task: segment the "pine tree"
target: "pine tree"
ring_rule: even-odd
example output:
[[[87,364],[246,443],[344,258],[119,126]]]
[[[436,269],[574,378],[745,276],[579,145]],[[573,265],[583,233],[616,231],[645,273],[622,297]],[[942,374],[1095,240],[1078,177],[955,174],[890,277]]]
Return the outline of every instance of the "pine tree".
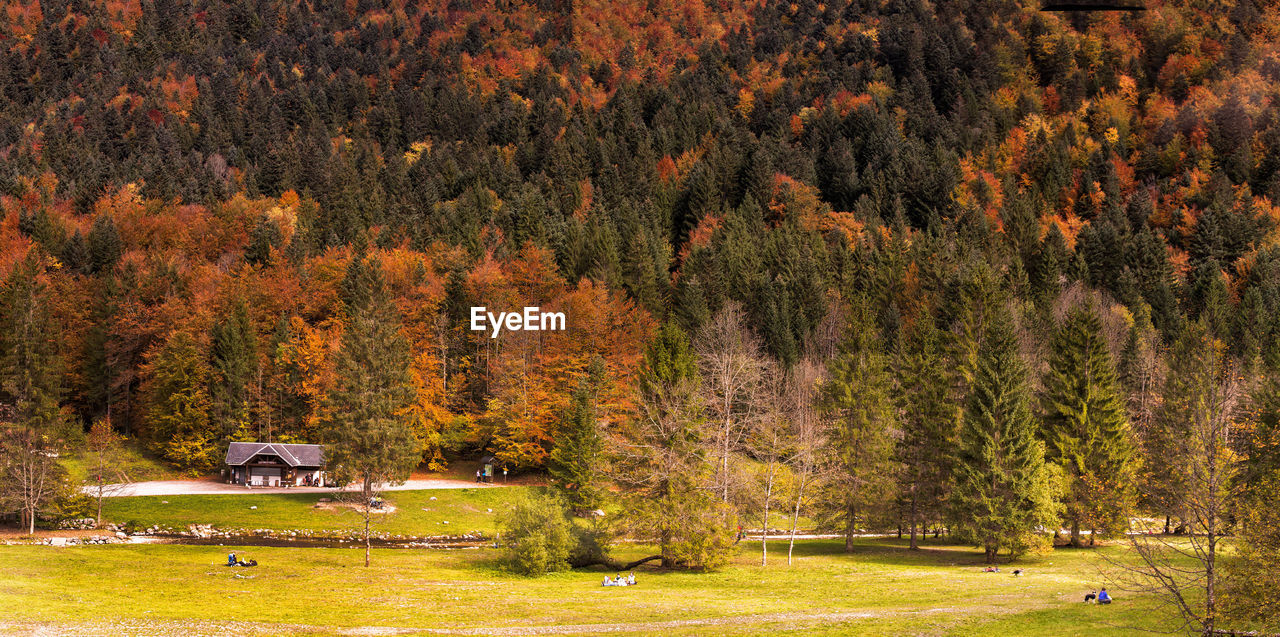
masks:
[[[215,324],[212,330],[211,363],[213,373],[211,390],[212,416],[221,441],[257,439],[256,434],[251,430],[250,389],[258,361],[256,336],[249,320],[248,309],[241,298],[235,304],[230,314]]]
[[[385,484],[403,483],[421,459],[422,444],[414,436],[407,412],[415,397],[412,376],[410,347],[401,330],[400,317],[390,298],[381,269],[376,261],[357,258],[350,263],[343,284],[343,299],[346,312],[344,328],[335,366],[336,385],[326,396],[321,425],[329,470],[341,483],[354,482],[359,490],[343,495],[362,515],[366,568],[370,562],[370,528],[375,500]]]
[[[77,230],[64,244],[61,255],[61,261],[69,271],[88,274],[91,266],[88,247],[83,235]]]
[[[112,218],[105,214],[100,214],[94,221],[87,238],[90,270],[94,273],[109,271],[118,263],[123,253],[123,242]]]
[[[553,450],[550,455],[548,468],[553,483],[564,492],[571,509],[580,512],[592,511],[600,506],[604,493],[601,476],[604,446],[595,414],[595,398],[599,385],[604,382],[604,361],[598,357],[593,360],[587,373],[573,393],[569,407],[563,417]]]
[[[328,446],[327,461],[340,477],[359,482],[364,493],[369,496],[381,483],[403,481],[420,458],[418,445],[403,414],[413,399],[409,346],[400,330],[400,320],[386,290],[381,271],[376,263],[356,259],[348,269],[348,281],[357,273],[368,286],[361,286],[360,302],[348,302],[349,311],[335,365],[336,386],[328,395],[322,426]]]
[[[1119,386],[1101,330],[1101,322],[1094,308],[1089,306],[1071,310],[1053,339],[1051,360],[1045,381],[1043,433],[1048,460],[1061,468],[1064,479],[1064,517],[1071,529],[1071,546],[1080,546],[1080,528],[1091,529],[1091,545],[1097,533],[1122,531],[1136,499],[1135,480],[1137,465],[1131,431]]]
[[[47,264],[34,248],[14,268],[0,290],[0,325],[6,326],[0,333],[0,407],[6,416],[0,428],[0,500],[13,500],[18,504],[29,532],[33,533],[36,513],[52,498],[61,468],[56,459],[71,435],[59,404],[62,398],[62,363],[57,347],[59,341],[56,323],[49,308],[48,289],[41,275]]]
[[[951,517],[958,536],[971,540],[983,548],[988,563],[993,563],[1000,551],[1006,550],[1015,555],[1037,543],[1036,528],[1052,523],[1056,513],[1054,477],[1044,461],[1044,445],[1036,436],[1038,428],[1032,416],[1024,364],[1020,357],[1009,317],[1004,314],[991,318],[978,351],[973,382],[967,398],[959,437],[958,454],[951,504]]]
[[[258,221],[250,235],[250,242],[245,251],[245,257],[248,262],[254,265],[268,265],[271,257],[271,250],[279,247],[283,240],[279,226],[264,214]]]
[[[1169,356],[1169,373],[1164,384],[1162,401],[1149,436],[1146,449],[1150,480],[1144,485],[1144,494],[1156,512],[1165,514],[1165,532],[1177,529],[1172,524],[1176,519],[1179,527],[1188,522],[1187,501],[1194,479],[1191,467],[1195,449],[1189,449],[1195,419],[1210,400],[1207,396],[1217,384],[1222,354],[1214,348],[1221,344],[1213,339],[1204,321],[1187,321],[1172,347]]]
[[[152,356],[147,365],[146,412],[150,430],[151,445],[165,460],[177,467],[194,472],[202,472],[214,467],[218,451],[215,446],[218,436],[209,423],[210,400],[208,393],[208,381],[210,374],[206,349],[189,332],[175,332]]]
[[[901,467],[898,477],[900,491],[905,502],[912,550],[917,548],[917,532],[927,521],[940,519],[951,481],[960,410],[953,403],[949,389],[949,374],[940,335],[929,319],[922,319],[922,323],[909,333],[898,352],[895,367],[897,403],[902,434],[898,440],[895,456]]]
[[[829,364],[829,379],[820,390],[820,406],[831,422],[831,443],[836,465],[828,486],[832,511],[845,535],[845,551],[852,551],[854,537],[863,522],[887,501],[893,473],[891,466],[893,445],[890,432],[899,426],[891,397],[891,383],[887,360],[881,349],[877,332],[872,325],[869,309],[862,305],[854,310],[845,341],[841,346],[839,356]]]

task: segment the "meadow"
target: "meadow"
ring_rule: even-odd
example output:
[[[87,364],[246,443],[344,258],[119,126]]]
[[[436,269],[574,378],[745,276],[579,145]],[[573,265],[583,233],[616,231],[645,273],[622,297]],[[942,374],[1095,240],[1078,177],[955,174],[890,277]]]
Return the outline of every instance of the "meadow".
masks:
[[[1061,551],[1019,562],[1026,574],[982,573],[981,556],[971,548],[929,540],[921,551],[910,551],[897,539],[864,539],[848,554],[839,540],[808,540],[797,544],[794,564],[786,565],[784,542],[774,546],[769,567],[759,567],[759,543],[743,542],[728,567],[707,573],[638,569],[638,587],[601,588],[602,570],[591,568],[526,579],[506,572],[496,550],[375,549],[371,568],[361,566],[362,553],[348,549],[286,548],[239,549],[261,565],[251,569],[223,567],[228,546],[120,545],[57,548],[25,545],[0,547],[0,559],[10,566],[0,585],[0,631],[66,634],[257,634],[370,635],[393,634],[558,634],[620,632],[640,634],[776,634],[1126,635],[1138,628],[1158,627],[1151,599],[1123,595],[1111,607],[1083,604],[1082,595],[1105,579],[1103,552],[1124,560],[1123,547]],[[625,545],[615,553],[622,558],[642,555],[653,547]]]
[[[150,496],[110,498],[104,502],[104,519],[134,527],[161,526],[181,530],[194,523],[211,524],[220,529],[260,529],[285,531],[305,529],[324,534],[336,534],[354,531],[360,524],[360,517],[353,511],[326,505],[316,508],[322,498],[332,499],[332,494],[308,493],[284,494],[255,494],[248,492],[242,495],[196,495]],[[421,536],[454,535],[480,531],[490,537],[497,527],[497,517],[503,506],[522,491],[541,487],[512,486],[500,489],[488,488],[442,489],[386,492],[385,499],[395,509],[391,513],[375,515],[374,533]]]

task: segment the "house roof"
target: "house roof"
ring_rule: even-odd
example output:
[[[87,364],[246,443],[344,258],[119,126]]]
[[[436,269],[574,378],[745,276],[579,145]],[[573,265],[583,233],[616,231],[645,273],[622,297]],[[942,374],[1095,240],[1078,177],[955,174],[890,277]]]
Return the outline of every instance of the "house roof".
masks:
[[[228,465],[243,465],[255,456],[264,453],[275,455],[291,467],[306,466],[321,466],[323,462],[323,445],[246,442],[232,442],[229,446],[225,462]]]

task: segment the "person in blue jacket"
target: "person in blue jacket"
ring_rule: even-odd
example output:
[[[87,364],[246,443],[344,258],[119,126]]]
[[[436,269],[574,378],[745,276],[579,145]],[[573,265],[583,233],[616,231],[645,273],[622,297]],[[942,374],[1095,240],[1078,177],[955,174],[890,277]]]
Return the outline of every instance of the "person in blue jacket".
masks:
[[[1102,604],[1110,604],[1112,601],[1112,597],[1108,593],[1106,588],[1104,586],[1098,594],[1097,603]]]

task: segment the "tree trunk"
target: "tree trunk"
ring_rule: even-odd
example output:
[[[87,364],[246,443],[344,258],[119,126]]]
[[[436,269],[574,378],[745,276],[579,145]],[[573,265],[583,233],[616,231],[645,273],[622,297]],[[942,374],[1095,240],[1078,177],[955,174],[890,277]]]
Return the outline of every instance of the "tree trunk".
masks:
[[[666,559],[661,554],[657,554],[636,560],[628,563],[621,566],[619,570],[630,570],[638,566],[651,561]]]
[[[1072,517],[1071,524],[1071,534],[1070,545],[1074,548],[1080,548],[1080,527],[1078,519]]]
[[[769,517],[773,479],[773,469],[771,468],[769,473],[769,477],[766,489],[763,514],[762,527],[761,547],[762,551],[761,558],[761,567],[767,566],[767,543],[769,531]]]
[[[371,546],[370,533],[370,522],[371,512],[369,509],[369,504],[366,502],[364,509],[364,528],[365,556],[364,563],[365,567],[370,567],[370,550]]]
[[[910,539],[909,550],[919,550],[917,538],[918,512],[918,502],[915,496],[915,488],[913,484],[911,494],[909,522],[910,528]]]
[[[853,543],[855,531],[856,512],[854,504],[851,501],[847,506],[846,513],[847,519],[845,537],[845,552],[853,552]]]
[[[798,523],[798,517],[803,495],[807,480],[807,475],[802,475],[797,492],[793,513],[787,561],[789,567],[792,563],[792,559]]]

